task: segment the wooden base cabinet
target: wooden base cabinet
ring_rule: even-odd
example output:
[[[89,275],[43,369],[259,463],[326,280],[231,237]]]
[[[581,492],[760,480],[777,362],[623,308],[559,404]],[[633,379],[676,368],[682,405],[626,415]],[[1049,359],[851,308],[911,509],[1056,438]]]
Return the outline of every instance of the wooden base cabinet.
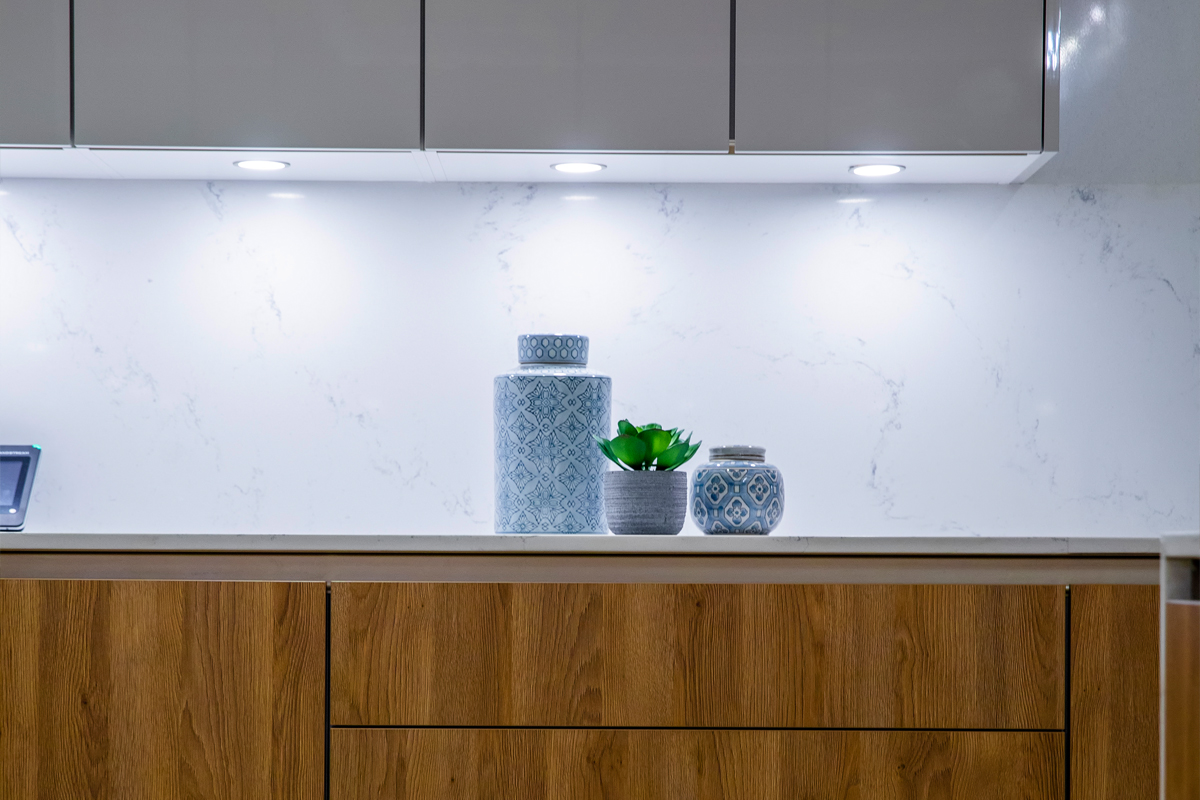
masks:
[[[335,583],[331,599],[331,711],[333,725],[560,727],[1062,729],[1065,703],[1064,587],[1058,586],[904,585]]]
[[[307,583],[0,580],[0,796],[6,800],[45,798],[199,798],[210,800],[320,800],[324,790],[324,698],[325,586]]]
[[[909,585],[338,583],[331,589],[331,797],[335,800],[474,800],[483,798],[645,800],[803,800],[888,798],[922,800],[1065,800],[1065,589],[1061,586]]]
[[[1158,587],[1150,586],[981,585],[363,583],[322,583],[0,580],[0,798],[173,798],[302,800],[452,800],[827,800],[1154,800],[1158,792]],[[1167,666],[1169,758],[1192,766],[1200,734],[1177,710],[1195,687],[1200,605],[1173,604],[1166,624],[1187,647],[1169,649]],[[1195,800],[1194,792],[1167,779],[1167,800]]]
[[[1173,600],[1166,603],[1165,615],[1167,629],[1166,652],[1165,756],[1165,800],[1200,800],[1200,602]]]
[[[1159,658],[1159,591],[1157,586],[1101,585],[1071,586],[1071,793],[1076,800],[1157,800],[1159,793]]]
[[[334,729],[331,744],[331,800],[474,800],[483,798],[645,800],[799,800],[809,798],[875,798],[893,800],[1058,800],[1064,798],[1062,732],[803,731],[528,729]]]

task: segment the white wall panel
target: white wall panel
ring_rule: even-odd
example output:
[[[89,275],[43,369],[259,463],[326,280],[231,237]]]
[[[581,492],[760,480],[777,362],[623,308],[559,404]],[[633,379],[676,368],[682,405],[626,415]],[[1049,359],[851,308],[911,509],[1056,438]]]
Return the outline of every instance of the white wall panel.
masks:
[[[515,363],[515,335],[535,329],[575,330],[592,336],[593,366],[613,376],[615,416],[686,426],[708,445],[749,440],[763,445],[788,480],[787,532],[797,534],[1098,534],[1193,529],[1200,523],[1200,266],[1200,187],[884,187],[532,185],[7,181],[0,185],[0,440],[43,445],[29,531],[488,532],[492,528],[491,377]]]

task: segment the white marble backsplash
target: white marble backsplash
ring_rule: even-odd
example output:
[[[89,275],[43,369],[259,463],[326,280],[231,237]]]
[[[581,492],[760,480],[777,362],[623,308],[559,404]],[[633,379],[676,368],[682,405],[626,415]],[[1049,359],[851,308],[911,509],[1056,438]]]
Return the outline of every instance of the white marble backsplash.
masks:
[[[760,443],[787,478],[788,504],[781,534],[1116,535],[1196,528],[1200,518],[1200,186],[1020,187],[587,186],[6,181],[0,190],[0,441],[44,446],[27,532],[181,532],[480,533],[492,529],[492,375],[513,366],[518,332],[573,331],[592,337],[592,366],[613,376],[615,415],[693,429],[706,444]]]

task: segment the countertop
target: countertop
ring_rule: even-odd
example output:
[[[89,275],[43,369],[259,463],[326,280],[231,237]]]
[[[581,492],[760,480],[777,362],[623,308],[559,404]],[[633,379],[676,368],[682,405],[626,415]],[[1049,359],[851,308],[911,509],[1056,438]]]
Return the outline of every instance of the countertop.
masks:
[[[1067,556],[1157,556],[1160,552],[1159,536],[868,536],[725,536],[507,535],[485,534],[461,535],[339,534],[45,533],[0,533],[0,551],[79,552],[227,553],[547,554],[755,555]]]
[[[1164,534],[1161,538],[1161,553],[1168,558],[1200,558],[1200,532],[1173,532]]]

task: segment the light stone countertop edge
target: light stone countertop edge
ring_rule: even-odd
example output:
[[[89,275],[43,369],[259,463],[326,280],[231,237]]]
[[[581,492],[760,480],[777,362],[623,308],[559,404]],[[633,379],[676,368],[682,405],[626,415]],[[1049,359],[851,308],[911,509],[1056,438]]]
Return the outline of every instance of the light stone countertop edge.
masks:
[[[0,551],[251,553],[469,554],[646,555],[877,555],[966,556],[1157,556],[1161,550],[1159,536],[1097,536],[1075,535],[1043,536],[716,536],[515,535],[305,534],[109,533],[27,533],[0,532]]]
[[[1164,556],[1180,558],[1200,558],[1200,532],[1171,532],[1162,534],[1161,541],[1161,551]]]

